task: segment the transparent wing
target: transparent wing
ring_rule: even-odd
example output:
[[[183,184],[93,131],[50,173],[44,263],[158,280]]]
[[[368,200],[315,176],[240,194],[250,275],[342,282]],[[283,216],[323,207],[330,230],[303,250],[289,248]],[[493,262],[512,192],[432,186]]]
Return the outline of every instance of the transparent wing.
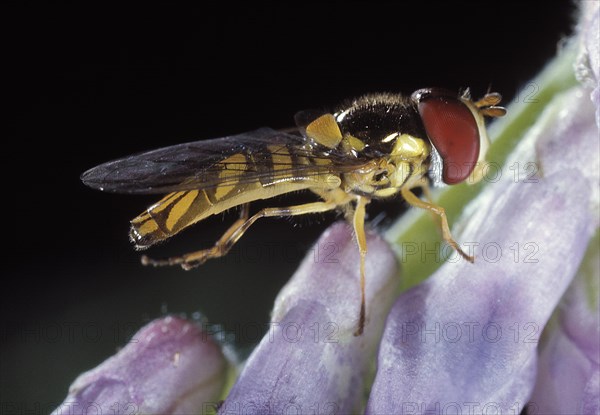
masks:
[[[147,194],[211,188],[260,181],[264,184],[274,183],[279,181],[330,173],[335,174],[353,170],[365,162],[328,149],[317,149],[309,147],[303,137],[267,128],[263,128],[250,132],[222,138],[180,144],[134,155],[102,164],[87,171],[81,175],[81,180],[90,187],[109,192]]]

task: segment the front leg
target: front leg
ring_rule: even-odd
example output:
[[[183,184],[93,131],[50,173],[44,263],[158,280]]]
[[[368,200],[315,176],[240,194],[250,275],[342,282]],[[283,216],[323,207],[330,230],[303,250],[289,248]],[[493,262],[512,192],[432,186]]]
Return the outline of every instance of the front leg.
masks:
[[[424,201],[419,198],[407,187],[403,187],[401,190],[401,194],[406,201],[412,206],[425,209],[439,216],[441,220],[442,238],[459,253],[463,258],[472,263],[474,262],[474,257],[469,255],[464,252],[453,238],[450,231],[446,213],[443,207]]]

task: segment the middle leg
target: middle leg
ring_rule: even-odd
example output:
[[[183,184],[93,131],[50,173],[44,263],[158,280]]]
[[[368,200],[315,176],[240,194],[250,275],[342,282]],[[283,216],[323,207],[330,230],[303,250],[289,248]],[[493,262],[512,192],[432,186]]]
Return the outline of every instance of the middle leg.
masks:
[[[248,205],[244,205],[241,216],[224,234],[215,244],[212,248],[192,252],[181,256],[169,258],[164,260],[153,260],[147,257],[143,257],[142,262],[146,265],[162,266],[165,265],[181,265],[182,268],[189,270],[202,264],[209,259],[221,257],[227,254],[232,247],[242,236],[254,222],[260,218],[269,217],[293,216],[314,213],[320,213],[332,210],[338,207],[338,204],[333,202],[314,202],[305,204],[288,207],[268,208],[263,209],[248,219]]]

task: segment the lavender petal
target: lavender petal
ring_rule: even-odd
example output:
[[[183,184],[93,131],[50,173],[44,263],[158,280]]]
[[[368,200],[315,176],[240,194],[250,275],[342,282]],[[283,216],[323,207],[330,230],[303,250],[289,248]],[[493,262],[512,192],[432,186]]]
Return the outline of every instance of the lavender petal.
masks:
[[[592,88],[591,99],[596,108],[596,124],[600,129],[600,4],[596,1],[587,1],[581,3],[581,13],[579,25],[581,49],[580,55],[575,67],[577,77],[584,85],[588,85]]]
[[[219,414],[344,413],[353,413],[360,410],[366,378],[383,328],[383,322],[392,302],[397,285],[395,256],[383,239],[368,234],[368,250],[366,265],[367,324],[363,336],[352,336],[357,327],[360,303],[358,248],[347,223],[339,223],[332,226],[322,237],[276,300],[271,329],[251,355],[236,384],[220,410]]]
[[[600,413],[600,249],[599,236],[597,235],[588,252],[576,279],[564,297],[560,307],[559,321],[556,328],[551,333],[550,338],[543,346],[540,357],[538,380],[531,400],[537,413],[554,413],[585,414]]]
[[[167,317],[152,322],[142,328],[122,350],[96,368],[79,376],[71,386],[65,402],[54,411],[52,415],[96,413],[124,414],[133,413],[156,414],[185,414],[198,413],[208,404],[215,401],[221,392],[225,379],[226,361],[220,349],[197,325],[176,317]]]

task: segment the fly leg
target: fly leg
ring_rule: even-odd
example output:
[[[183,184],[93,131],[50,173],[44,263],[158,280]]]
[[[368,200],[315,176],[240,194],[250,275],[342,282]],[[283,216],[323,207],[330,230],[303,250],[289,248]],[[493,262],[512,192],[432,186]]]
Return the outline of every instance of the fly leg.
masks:
[[[358,327],[354,334],[356,336],[362,335],[364,329],[366,317],[365,281],[365,260],[367,252],[367,248],[366,237],[364,228],[365,212],[365,208],[369,201],[366,197],[359,196],[357,199],[353,219],[353,225],[357,240],[360,256],[360,278],[361,300],[361,304],[358,325]]]
[[[428,179],[423,177],[413,186],[419,188],[423,190],[423,195],[429,204],[434,205],[433,199]],[[440,217],[435,211],[429,210],[431,216],[433,221],[441,228],[442,226],[440,222]]]
[[[229,250],[233,244],[227,247],[227,243],[235,231],[249,219],[249,204],[247,203],[241,206],[240,218],[234,222],[232,226],[222,235],[212,248],[165,259],[152,259],[145,255],[140,258],[143,265],[162,266],[177,265],[181,265],[183,269],[188,270],[205,262],[211,258],[216,258],[225,255]],[[190,260],[193,255],[194,264],[190,264]]]
[[[221,257],[227,254],[234,245],[257,219],[267,217],[278,217],[293,216],[314,213],[320,213],[333,210],[339,205],[337,203],[329,202],[314,202],[296,206],[275,208],[266,208],[261,210],[250,218],[249,216],[248,203],[243,206],[241,216],[223,235],[215,244],[212,248],[201,250],[183,255],[162,260],[153,260],[147,257],[142,257],[142,263],[145,265],[162,266],[167,265],[180,265],[183,269],[188,270],[204,263],[209,259]]]
[[[474,257],[469,255],[464,252],[453,238],[450,231],[446,213],[443,207],[421,200],[407,187],[403,187],[401,190],[401,194],[406,201],[412,206],[425,209],[438,215],[441,220],[442,238],[465,259],[473,264],[474,261]]]
[[[433,204],[433,200],[431,191],[428,180],[425,178],[421,178],[417,185],[419,187],[423,190],[423,193],[425,197],[429,203]]]

